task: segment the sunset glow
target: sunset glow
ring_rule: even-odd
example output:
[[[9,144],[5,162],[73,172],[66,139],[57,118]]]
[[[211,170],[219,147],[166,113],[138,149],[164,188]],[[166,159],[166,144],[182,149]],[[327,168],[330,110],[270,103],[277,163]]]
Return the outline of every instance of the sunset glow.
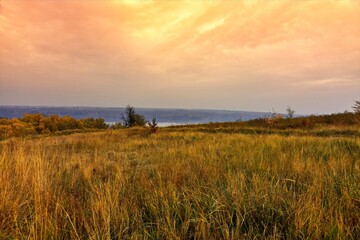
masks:
[[[206,1],[150,1],[115,0],[101,1],[18,1],[2,0],[0,4],[0,105],[51,105],[124,106],[129,103],[141,107],[197,108],[266,111],[273,109],[283,111],[288,105],[302,113],[322,113],[349,110],[353,100],[360,98],[360,0],[316,0],[294,1],[290,0]]]

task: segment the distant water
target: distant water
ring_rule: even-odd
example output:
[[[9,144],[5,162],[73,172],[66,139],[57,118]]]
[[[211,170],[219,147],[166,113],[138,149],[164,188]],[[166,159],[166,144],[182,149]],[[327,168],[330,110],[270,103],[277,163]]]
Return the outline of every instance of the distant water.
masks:
[[[234,111],[222,110],[189,109],[172,109],[150,108],[135,108],[136,112],[143,115],[146,119],[150,120],[155,116],[160,126],[166,126],[184,124],[209,123],[210,122],[229,122],[243,120],[248,120],[262,117],[268,113],[262,112]],[[56,115],[63,116],[68,115],[77,119],[93,117],[94,118],[102,118],[108,123],[120,122],[123,114],[126,108],[87,107],[53,107],[49,106],[45,107],[39,106],[0,106],[0,117],[13,118],[20,118],[26,113],[41,113],[45,115],[58,114]]]
[[[180,123],[171,122],[173,123],[169,122],[161,122],[158,124],[161,128],[162,127],[172,126],[181,125]],[[184,123],[183,124],[187,124],[185,123]]]
[[[164,127],[173,126],[186,124],[188,123],[184,123],[168,122],[159,122],[158,125],[160,127]],[[107,124],[112,125],[116,124],[118,122],[106,122]]]

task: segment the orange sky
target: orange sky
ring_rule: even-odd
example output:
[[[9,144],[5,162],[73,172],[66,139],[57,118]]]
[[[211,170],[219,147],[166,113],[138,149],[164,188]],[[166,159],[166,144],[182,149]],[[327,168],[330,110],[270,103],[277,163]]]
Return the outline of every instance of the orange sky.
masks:
[[[209,0],[167,1],[143,0],[63,1],[41,0],[0,0],[0,105],[50,105],[123,106],[130,104],[139,107],[157,107],[231,109],[261,111],[277,110],[281,112],[289,105],[301,113],[319,113],[349,110],[354,100],[360,98],[360,0],[354,0],[236,0],[213,1]]]

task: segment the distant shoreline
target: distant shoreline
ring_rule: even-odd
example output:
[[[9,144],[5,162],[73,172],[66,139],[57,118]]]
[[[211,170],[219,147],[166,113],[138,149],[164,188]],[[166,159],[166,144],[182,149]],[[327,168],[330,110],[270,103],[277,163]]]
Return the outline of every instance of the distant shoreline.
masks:
[[[263,112],[235,111],[225,110],[188,109],[174,109],[152,108],[136,108],[137,112],[142,115],[148,120],[156,116],[159,125],[164,126],[187,124],[205,123],[214,122],[225,122],[244,121],[263,117],[269,113]],[[102,107],[64,107],[54,106],[56,107],[48,106],[45,107],[41,106],[0,106],[0,117],[11,118],[21,118],[26,113],[32,113],[30,114],[40,113],[46,115],[50,115],[55,114],[60,116],[64,116],[68,115],[77,119],[88,118],[103,118],[107,123],[120,122],[125,109],[126,108]]]

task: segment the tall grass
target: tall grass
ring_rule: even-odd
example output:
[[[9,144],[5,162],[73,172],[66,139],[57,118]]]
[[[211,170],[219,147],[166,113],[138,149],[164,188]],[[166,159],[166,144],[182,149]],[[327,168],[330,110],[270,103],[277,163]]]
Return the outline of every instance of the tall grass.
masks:
[[[360,239],[360,142],[359,138],[264,135],[162,131],[154,135],[142,135],[141,131],[119,130],[100,133],[90,133],[67,136],[48,137],[30,140],[12,139],[0,143],[0,239],[170,239],[286,239]]]

